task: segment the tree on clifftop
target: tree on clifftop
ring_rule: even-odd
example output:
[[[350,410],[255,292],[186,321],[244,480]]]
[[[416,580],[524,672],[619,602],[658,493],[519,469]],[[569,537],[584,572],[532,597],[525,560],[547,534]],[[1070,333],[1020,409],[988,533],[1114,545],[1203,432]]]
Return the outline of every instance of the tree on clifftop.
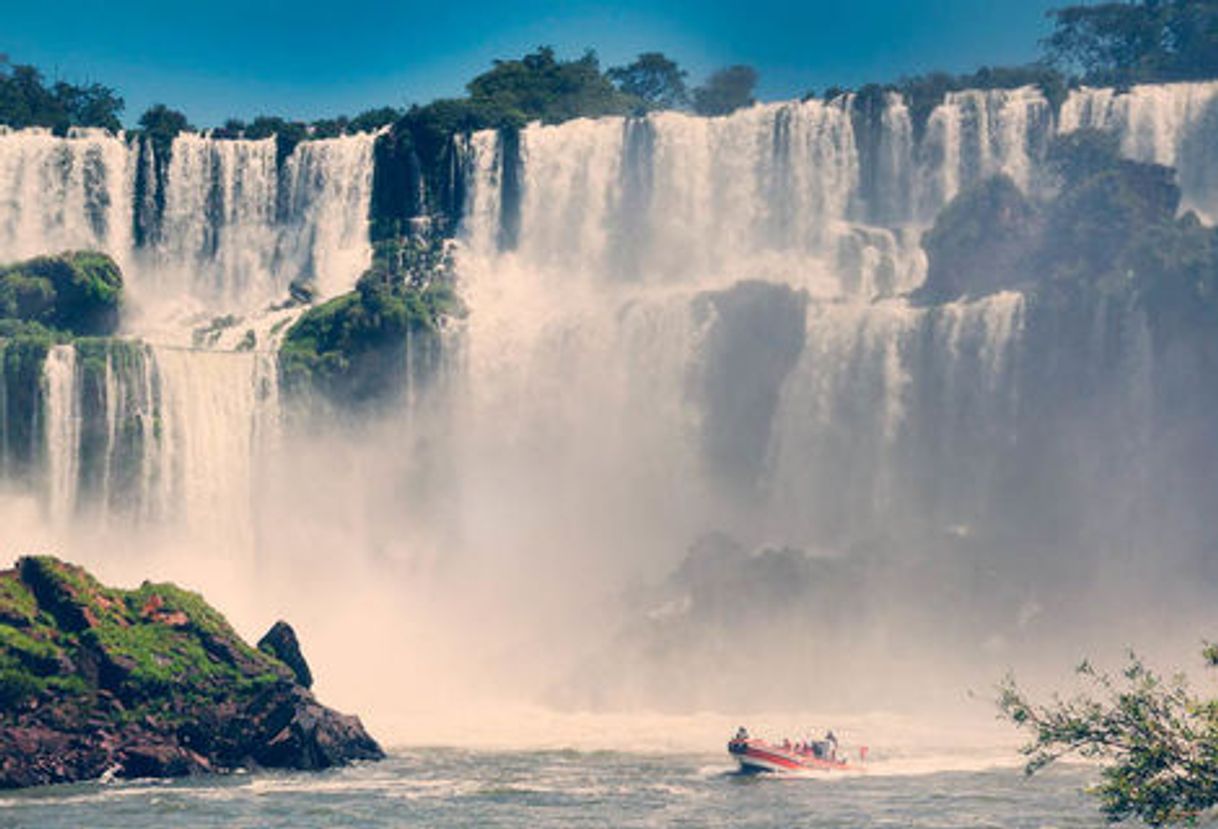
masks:
[[[631,99],[618,90],[601,71],[596,53],[589,49],[578,60],[558,60],[552,47],[544,46],[520,59],[496,61],[493,68],[470,81],[467,86],[470,98],[468,106],[487,113],[498,126],[513,123],[520,125],[536,119],[555,124],[573,118],[625,114],[633,108]]]
[[[142,114],[138,122],[140,128],[162,154],[167,152],[174,139],[179,133],[194,130],[184,113],[171,109],[164,104],[155,104]]]
[[[1137,818],[1153,827],[1194,822],[1218,804],[1218,699],[1204,699],[1195,695],[1182,675],[1166,678],[1157,675],[1131,654],[1127,665],[1118,678],[1097,671],[1086,661],[1077,670],[1092,690],[1066,700],[1056,697],[1044,706],[1031,702],[1010,677],[1002,684],[999,705],[1003,715],[1020,728],[1032,732],[1032,740],[1022,748],[1030,775],[1071,754],[1102,762],[1101,782],[1091,790],[1100,798],[1101,810],[1111,822]],[[1218,665],[1218,647],[1211,645],[1203,652],[1209,666]]]
[[[670,109],[686,106],[689,97],[685,82],[686,72],[664,54],[657,52],[641,53],[634,62],[626,66],[611,68],[606,73],[606,77],[615,84],[621,92],[638,98],[647,108]]]
[[[39,69],[29,65],[11,65],[6,55],[0,55],[0,123],[16,128],[35,126],[47,127],[59,134],[65,133],[70,127],[99,127],[116,131],[122,128],[118,115],[124,109],[124,100],[110,88],[94,83],[80,86],[60,81],[48,88]]]
[[[698,114],[708,116],[726,115],[744,107],[751,106],[755,101],[753,95],[758,78],[758,72],[750,66],[736,65],[715,71],[703,85],[695,89],[693,93],[694,109]]]
[[[1095,84],[1116,84],[1208,78],[1218,75],[1218,0],[1137,0],[1133,2],[1106,2],[1095,5],[1076,5],[1050,11],[1056,29],[1044,42],[1050,60],[1062,67],[1082,71],[1085,81]]]

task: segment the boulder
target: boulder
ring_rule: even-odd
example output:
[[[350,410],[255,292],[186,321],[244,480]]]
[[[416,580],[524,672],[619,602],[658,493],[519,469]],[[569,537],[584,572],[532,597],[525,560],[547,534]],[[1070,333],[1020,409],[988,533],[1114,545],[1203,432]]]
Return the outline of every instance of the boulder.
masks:
[[[287,623],[280,619],[257,643],[258,649],[278,659],[291,669],[298,683],[307,689],[312,687],[313,679],[310,669],[301,651],[294,629]]]

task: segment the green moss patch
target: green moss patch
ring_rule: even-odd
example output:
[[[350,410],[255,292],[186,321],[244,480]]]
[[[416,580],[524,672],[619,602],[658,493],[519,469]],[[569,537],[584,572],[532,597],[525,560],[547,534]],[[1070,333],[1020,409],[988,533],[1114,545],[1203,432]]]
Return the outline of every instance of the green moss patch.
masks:
[[[132,717],[144,712],[179,718],[222,700],[247,700],[272,684],[290,682],[291,670],[275,657],[245,644],[224,618],[198,594],[167,583],[146,583],[130,591],[105,586],[83,569],[51,557],[22,558],[15,570],[0,573],[0,697],[13,705],[37,696],[81,696],[80,704],[87,705],[90,697],[102,689],[118,698]]]
[[[109,335],[117,329],[123,284],[122,274],[117,264],[108,255],[90,251],[76,251],[53,256],[44,256],[0,268],[0,319],[42,326],[46,329],[80,335]]]
[[[280,368],[285,388],[291,393],[316,393],[342,409],[392,397],[399,390],[395,384],[404,376],[408,345],[415,336],[421,342],[437,338],[446,319],[463,314],[463,308],[452,287],[452,264],[443,238],[424,238],[402,237],[378,243],[372,267],[358,280],[356,292],[340,296],[309,310],[287,331],[280,352]]]

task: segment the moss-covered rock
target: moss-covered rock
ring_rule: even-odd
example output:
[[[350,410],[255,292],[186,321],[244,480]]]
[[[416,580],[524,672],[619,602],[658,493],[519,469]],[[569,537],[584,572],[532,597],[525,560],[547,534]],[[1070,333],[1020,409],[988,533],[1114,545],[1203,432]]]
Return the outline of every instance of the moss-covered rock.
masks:
[[[999,175],[957,195],[942,211],[922,241],[928,257],[928,277],[915,298],[933,302],[980,296],[1013,288],[1025,289],[1046,301],[1059,302],[1081,292],[1120,297],[1143,305],[1151,314],[1151,322],[1191,319],[1203,325],[1218,316],[1218,251],[1216,231],[1191,214],[1178,217],[1181,195],[1173,168],[1121,158],[1115,137],[1089,129],[1056,138],[1048,150],[1049,169],[1056,174],[1058,187],[1047,199],[1029,200],[1009,178]]]
[[[420,237],[402,237],[377,243],[373,265],[358,281],[356,290],[308,310],[286,333],[280,351],[280,368],[284,389],[296,397],[317,395],[342,410],[395,398],[408,375],[411,348],[438,354],[439,334],[446,320],[464,312],[452,288],[451,261],[443,238],[427,235]]]
[[[51,330],[77,335],[109,335],[117,329],[123,284],[121,271],[112,258],[100,252],[78,251],[36,258],[0,268],[0,319],[37,324]]]
[[[172,776],[248,766],[322,768],[359,759],[378,759],[382,751],[356,720],[319,705],[290,667],[271,653],[248,646],[200,595],[169,584],[145,583],[133,591],[107,587],[80,568],[49,557],[27,557],[0,577],[0,787],[16,787],[95,778],[107,772],[127,777]]]
[[[953,299],[963,295],[984,295],[1019,285],[1028,279],[1030,257],[1041,225],[1037,210],[1010,177],[1000,175],[987,180],[975,188],[964,192],[945,207],[932,229],[924,235],[923,246],[927,253],[929,266],[926,280],[920,294],[925,298],[933,300]]]

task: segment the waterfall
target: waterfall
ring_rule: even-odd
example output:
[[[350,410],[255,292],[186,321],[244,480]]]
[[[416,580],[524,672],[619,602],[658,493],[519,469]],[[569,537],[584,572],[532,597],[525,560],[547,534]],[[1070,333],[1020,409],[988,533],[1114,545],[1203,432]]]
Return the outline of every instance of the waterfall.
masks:
[[[77,492],[81,436],[81,412],[78,385],[76,351],[72,346],[60,345],[52,348],[48,354],[44,368],[45,395],[47,411],[46,451],[49,492],[47,501],[52,520],[58,524],[64,524],[71,516]]]
[[[756,106],[719,119],[660,112],[640,119],[603,119],[524,128],[514,159],[494,133],[474,134],[467,147],[468,201],[457,264],[469,306],[469,430],[524,441],[542,441],[576,455],[593,433],[600,448],[682,470],[687,489],[676,499],[652,478],[640,491],[675,509],[714,512],[722,526],[737,524],[815,543],[847,544],[881,527],[930,532],[1011,523],[1051,488],[1037,481],[1058,459],[1029,445],[1056,445],[1043,419],[1076,417],[1048,399],[1076,400],[1086,384],[1124,414],[1092,420],[1096,434],[1147,433],[1151,406],[1124,402],[1143,398],[1151,345],[1143,338],[1079,343],[1054,315],[1064,311],[1029,307],[1020,293],[922,308],[902,299],[926,277],[920,235],[948,199],[992,175],[1003,173],[1034,194],[1051,182],[1042,161],[1054,133],[1093,125],[1117,131],[1130,157],[1181,164],[1181,181],[1193,207],[1218,194],[1210,100],[1218,84],[1187,84],[1114,92],[1075,91],[1057,118],[1045,96],[1035,88],[950,93],[919,128],[899,95],[885,95],[872,116],[861,117],[852,98]],[[1097,458],[1078,465],[1061,503],[1099,493],[1114,476],[1133,477],[1132,466],[1117,468]],[[738,305],[728,295],[755,282],[794,291],[774,304]],[[805,321],[793,362],[773,344],[793,334],[784,319],[805,296]],[[1132,331],[1146,328],[1139,309],[1116,309],[1107,324]],[[665,380],[624,395],[621,378],[658,374]],[[637,475],[632,463],[601,460],[602,474]],[[516,163],[519,188],[504,186],[505,164]],[[508,238],[499,231],[513,210],[519,222]],[[641,319],[667,319],[663,328],[636,327]],[[604,419],[627,425],[605,431]]]
[[[877,135],[860,144],[850,98],[757,106],[723,118],[705,119],[677,113],[655,113],[644,120],[602,119],[526,128],[521,135],[520,234],[514,254],[533,266],[565,270],[569,277],[702,285],[748,278],[796,282],[818,296],[873,297],[907,292],[923,279],[917,234],[956,193],[996,173],[1006,173],[1026,188],[1035,184],[1034,170],[1054,127],[1049,105],[1038,90],[1027,89],[953,93],[932,113],[920,146],[916,144],[907,106],[895,93],[885,97]],[[471,249],[486,252],[505,213],[498,201],[504,152],[493,133],[481,133],[470,141],[471,199],[463,227]]]
[[[178,348],[154,346],[151,351],[160,388],[163,437],[156,462],[158,478],[163,481],[155,494],[157,508],[171,514],[192,536],[227,541],[237,549],[249,549],[252,534],[251,509],[256,478],[255,465],[275,418],[273,390],[266,386],[268,373],[263,355],[184,351]]]
[[[275,139],[218,141],[194,134],[181,134],[174,140],[165,186],[165,204],[160,235],[161,243],[154,252],[156,287],[168,297],[196,297],[222,308],[239,302],[251,308],[280,294],[291,276],[271,268],[275,256],[278,181]],[[143,289],[142,279],[135,284]]]
[[[287,228],[277,247],[283,264],[297,281],[313,281],[320,296],[329,297],[349,291],[370,261],[371,251],[368,235],[368,207],[371,198],[374,134],[362,133],[332,139],[302,142],[286,161],[282,220]]]
[[[139,140],[98,130],[76,130],[61,138],[41,129],[0,130],[0,263],[76,248],[108,252],[123,266],[125,282],[124,332],[136,341],[85,341],[52,347],[43,364],[35,347],[10,348],[5,360],[2,430],[5,481],[16,481],[29,469],[31,480],[45,480],[45,509],[57,527],[78,519],[106,525],[120,519],[146,526],[177,524],[193,533],[211,537],[223,529],[226,541],[248,547],[253,538],[251,488],[258,462],[278,441],[278,386],[272,353],[276,336],[300,310],[269,308],[285,299],[292,283],[307,284],[322,298],[351,290],[372,256],[368,232],[374,134],[301,142],[281,162],[275,140],[224,140],[184,132],[174,140],[167,163]],[[258,355],[184,351],[197,340],[191,332],[218,317],[225,321],[207,347],[227,352],[253,330]],[[33,393],[27,392],[26,362],[40,366]],[[146,232],[139,243],[134,232],[137,212]]]
[[[1042,424],[1064,415],[1046,400],[1101,381],[1065,366],[1067,352],[1101,364],[1113,347],[1124,355],[1103,370],[1124,429],[1147,435],[1154,366],[1138,309],[1113,309],[1104,321],[1080,314],[1091,332],[1119,328],[1129,336],[1080,339],[1013,293],[925,308],[906,299],[926,278],[921,235],[950,198],[1000,172],[1034,195],[1049,182],[1042,160],[1053,134],[1086,127],[1114,130],[1128,157],[1178,166],[1187,207],[1218,216],[1218,82],[1073,91],[1058,114],[1036,88],[952,92],[928,114],[891,92],[863,104],[856,96],[759,105],[716,119],[671,112],[528,126],[517,134],[482,132],[458,139],[466,196],[456,242],[457,281],[471,315],[438,353],[412,339],[407,350],[407,414],[420,446],[432,437],[420,378],[445,364],[444,447],[454,447],[447,474],[471,482],[452,512],[474,517],[487,481],[511,481],[517,493],[543,493],[542,504],[519,504],[523,522],[544,527],[550,501],[608,534],[636,519],[694,534],[713,520],[814,544],[849,544],[876,526],[931,530],[982,524],[1031,499],[1039,479],[1028,469],[1055,439]],[[283,157],[275,140],[227,140],[182,133],[162,159],[141,139],[84,129],[63,137],[29,129],[0,131],[0,261],[78,247],[107,251],[123,265],[128,289],[123,342],[56,345],[46,354],[5,343],[0,420],[5,479],[41,486],[49,515],[183,527],[192,534],[248,548],[257,536],[258,483],[282,438],[273,337],[297,311],[279,307],[292,285],[310,285],[322,298],[350,290],[368,260],[374,135],[301,142]],[[1079,461],[1077,478],[1127,474],[1106,460]],[[230,353],[252,330],[255,353]],[[212,340],[191,335],[220,318]]]
[[[285,298],[292,282],[311,284],[322,298],[349,291],[369,261],[368,210],[371,194],[374,135],[364,134],[300,143],[280,166],[275,141],[222,140],[184,132],[174,140],[163,183],[164,208],[146,246],[137,246],[133,230],[136,212],[154,215],[155,160],[134,141],[99,130],[74,130],[64,139],[37,128],[14,131],[0,127],[0,263],[72,249],[96,249],[112,255],[124,269],[129,307],[125,322],[130,334],[188,343],[190,326],[198,324],[200,314],[254,317]],[[143,179],[143,193],[136,193],[137,177]]]
[[[174,140],[165,181],[164,210],[155,246],[144,252],[130,279],[133,300],[153,308],[153,316],[167,316],[172,320],[197,318],[198,312],[245,317],[260,315],[270,304],[284,300],[292,283],[310,284],[322,298],[349,291],[371,257],[367,214],[372,182],[372,135],[364,134],[300,143],[279,167],[276,140],[224,140],[183,133]]]
[[[1073,92],[1063,106],[1059,129],[1064,132],[1085,128],[1115,131],[1120,138],[1123,152],[1134,160],[1157,163],[1177,168],[1186,208],[1194,209],[1213,221],[1218,215],[1218,82],[1134,86],[1125,94],[1109,89],[1084,89]]]
[[[186,532],[188,537],[223,542],[235,550],[249,550],[253,533],[251,510],[260,462],[278,446],[280,425],[276,366],[270,354],[195,351],[117,341],[51,347],[43,366],[43,380],[46,411],[45,447],[48,510],[56,525],[63,527],[78,514],[106,526],[123,515],[137,526],[168,524]]]
[[[73,249],[97,249],[109,252],[124,266],[131,258],[133,159],[124,140],[101,130],[74,130],[65,138],[54,137],[48,130],[37,128],[13,131],[0,126],[0,263]]]

